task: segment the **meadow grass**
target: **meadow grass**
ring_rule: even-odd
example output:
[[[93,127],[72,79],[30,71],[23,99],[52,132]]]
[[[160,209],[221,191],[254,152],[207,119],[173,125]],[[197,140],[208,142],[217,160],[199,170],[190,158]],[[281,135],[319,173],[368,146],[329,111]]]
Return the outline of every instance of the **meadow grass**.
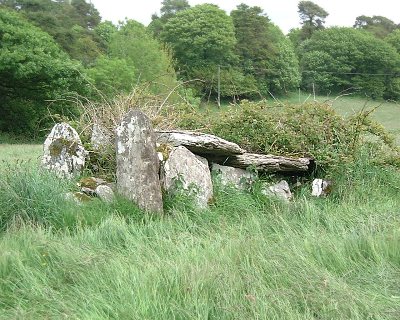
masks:
[[[365,153],[336,177],[336,187],[331,196],[325,199],[311,199],[309,185],[297,189],[294,202],[287,204],[263,197],[256,186],[250,194],[216,187],[215,202],[206,210],[198,210],[184,197],[169,198],[165,204],[166,214],[162,217],[144,214],[129,202],[119,198],[114,204],[105,204],[97,200],[80,206],[68,201],[62,196],[66,189],[74,189],[74,183],[60,181],[53,176],[26,165],[1,169],[0,201],[2,230],[0,236],[0,319],[250,319],[399,319],[400,312],[400,173],[394,169],[374,166],[369,162],[369,154]]]
[[[22,162],[26,161],[33,162],[37,163],[42,153],[42,145],[36,144],[0,144],[0,161],[4,164],[5,162],[9,163]],[[0,165],[1,167],[1,162]]]
[[[144,213],[131,203],[121,198],[109,204],[96,200],[79,205],[65,198],[65,192],[77,190],[76,181],[61,180],[36,166],[42,149],[39,145],[3,145],[0,150],[0,319],[305,319],[400,319],[400,173],[398,169],[374,165],[374,153],[365,148],[354,163],[347,165],[331,176],[335,187],[330,197],[317,199],[311,197],[310,182],[294,190],[295,200],[288,204],[263,196],[258,183],[249,194],[216,185],[213,204],[206,210],[199,210],[184,196],[166,197],[164,217]],[[398,129],[396,104],[389,104],[387,109],[379,108],[375,113],[394,134]],[[364,103],[356,98],[343,97],[344,101],[336,107],[344,113],[351,107],[361,109]]]

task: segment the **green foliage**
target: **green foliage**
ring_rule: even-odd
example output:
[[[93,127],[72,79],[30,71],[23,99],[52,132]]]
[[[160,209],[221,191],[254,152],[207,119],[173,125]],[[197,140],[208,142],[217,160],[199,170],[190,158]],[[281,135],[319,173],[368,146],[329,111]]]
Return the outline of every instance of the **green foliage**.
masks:
[[[234,99],[239,96],[258,96],[258,92],[259,92],[256,79],[251,75],[244,75],[240,69],[233,67],[221,67],[220,72],[220,92],[222,97],[233,97]],[[191,84],[191,87],[196,91],[197,95],[210,97],[210,95],[216,93],[218,88],[218,66],[212,67],[199,67],[192,70],[190,75],[195,79],[199,79],[202,81],[197,81]]]
[[[235,31],[237,42],[236,47],[236,51],[240,59],[240,66],[246,76],[256,79],[257,91],[266,97],[269,90],[276,94],[297,88],[300,78],[298,67],[298,62],[292,47],[289,42],[280,30],[270,22],[268,18],[259,7],[250,7],[244,4],[240,4],[237,8],[230,13],[235,27]]]
[[[160,17],[154,13],[152,16],[152,20],[148,27],[155,37],[160,38],[160,34],[161,34],[165,25],[169,19],[173,17],[179,12],[190,8],[189,3],[185,0],[164,0],[160,3],[162,4],[160,11],[161,15]]]
[[[256,103],[242,100],[239,106],[233,108],[227,112],[221,113],[216,117],[214,113],[208,114],[204,113],[188,113],[180,117],[179,126],[185,129],[205,128],[208,132],[237,143],[249,152],[290,156],[302,156],[314,158],[320,171],[330,173],[336,168],[352,161],[368,137],[374,136],[376,140],[375,150],[387,149],[379,158],[380,163],[387,161],[386,155],[399,155],[395,148],[394,139],[382,126],[370,118],[371,111],[362,111],[347,118],[338,115],[330,105],[325,103],[313,103],[298,105],[269,105],[264,102]]]
[[[319,92],[326,93],[330,90],[337,92],[353,88],[372,98],[398,98],[396,71],[400,71],[400,56],[392,46],[368,33],[349,28],[339,28],[335,27],[315,32],[311,38],[300,46],[300,60],[303,73],[303,87],[309,90],[313,83]]]
[[[293,202],[289,204],[281,204],[264,197],[259,192],[245,193],[217,188],[215,195],[216,201],[208,210],[200,211],[187,204],[184,199],[176,199],[169,204],[168,215],[162,218],[150,218],[125,201],[113,206],[92,202],[91,214],[103,216],[100,223],[89,225],[70,224],[69,230],[49,228],[42,224],[17,219],[0,237],[0,314],[5,318],[59,318],[61,314],[73,318],[102,319],[110,318],[119,319],[311,319],[397,319],[400,258],[399,203],[400,174],[397,170],[373,166],[369,161],[374,155],[365,151],[354,164],[345,167],[335,178],[335,186],[332,196],[325,199],[311,199],[308,185],[298,191]],[[84,205],[71,210],[76,216],[89,215],[89,206]],[[44,179],[38,176],[36,192],[40,191]],[[53,203],[51,199],[33,197],[28,198]],[[63,211],[54,205],[53,211],[63,216]],[[11,205],[9,200],[1,209]]]
[[[387,35],[386,39],[384,40],[395,48],[400,55],[400,29],[398,29]]]
[[[116,58],[110,58],[103,56],[97,59],[94,66],[86,71],[88,76],[93,80],[96,88],[101,91],[101,94],[109,98],[121,93],[129,93],[138,81],[139,77],[135,71],[135,67],[124,59]]]
[[[292,43],[284,36],[279,28],[274,25],[269,26],[276,34],[275,40],[276,52],[267,64],[268,71],[266,76],[269,89],[272,93],[277,94],[287,93],[299,87],[301,79],[299,68],[299,62],[294,50]]]
[[[161,2],[162,6],[160,10],[161,14],[161,15],[164,19],[168,19],[172,17],[177,13],[183,10],[189,9],[191,7],[190,6],[187,0],[164,0]]]
[[[107,53],[108,51],[108,47],[112,38],[113,34],[114,34],[118,31],[118,27],[113,24],[113,23],[109,21],[105,21],[100,23],[95,27],[94,32],[98,41],[99,45],[103,52]]]
[[[381,16],[373,16],[371,17],[363,15],[357,17],[355,22],[354,27],[355,28],[363,29],[373,34],[377,37],[382,39],[386,37],[390,33],[397,29],[398,27],[393,21],[385,17]]]
[[[161,34],[161,38],[172,50],[176,63],[176,68],[181,71],[181,75],[186,79],[193,79],[199,75],[206,85],[202,89],[203,93],[208,93],[207,90],[211,87],[207,84],[214,82],[213,78],[217,78],[217,69],[219,64],[228,69],[239,60],[234,51],[236,41],[232,19],[225,12],[214,5],[208,4],[193,7],[176,13],[165,25]],[[234,83],[233,86],[240,90],[240,83]],[[231,78],[221,80],[226,83],[230,83]],[[228,94],[233,90],[228,89],[223,95]],[[232,70],[226,73],[228,77],[232,74]],[[240,71],[236,69],[236,74]]]
[[[92,4],[82,0],[60,0],[56,1],[48,0],[0,0],[0,4],[13,9],[24,15],[29,21],[54,37],[56,41],[72,58],[77,59],[86,64],[93,62],[100,53],[93,29],[97,26],[101,19],[99,13]]]
[[[291,42],[294,48],[297,49],[300,45],[302,41],[301,36],[301,29],[299,28],[293,28],[291,29],[290,29],[288,34],[287,35],[287,36]]]
[[[45,100],[54,100],[74,91],[84,93],[85,89],[79,65],[69,60],[68,56],[61,50],[50,36],[26,21],[19,15],[0,8],[0,102],[2,106],[0,113],[0,130],[18,133],[28,133],[32,136],[38,135],[38,130],[46,126],[50,120],[46,117],[49,113],[72,114],[75,110],[67,103],[61,101],[50,105]]]
[[[269,154],[304,156],[315,158],[319,167],[326,170],[330,167],[344,162],[351,157],[353,150],[349,147],[352,142],[352,137],[349,131],[349,123],[334,112],[328,105],[314,104],[283,106],[267,106],[263,103],[254,103],[242,101],[239,111],[225,114],[223,120],[212,124],[212,132],[229,140],[237,143],[250,152],[259,152]]]
[[[108,55],[111,59],[124,59],[131,70],[127,71],[131,74],[135,71],[138,82],[151,82],[153,92],[158,93],[168,91],[177,85],[175,72],[172,65],[172,59],[168,51],[164,49],[158,41],[148,32],[144,26],[137,22],[132,20],[126,20],[119,28],[118,32],[112,33],[109,44]],[[132,86],[131,82],[127,84],[127,86]]]
[[[194,69],[198,67],[212,66],[228,64],[237,60],[233,50],[236,43],[233,24],[231,19],[225,12],[214,5],[204,4],[179,12],[172,18],[167,23],[161,36],[164,41],[171,46],[179,65],[190,69]]]
[[[324,28],[324,23],[325,23],[324,19],[329,15],[323,8],[311,1],[300,1],[298,5],[298,12],[303,25],[302,30],[302,40],[310,38],[314,31],[319,30]]]

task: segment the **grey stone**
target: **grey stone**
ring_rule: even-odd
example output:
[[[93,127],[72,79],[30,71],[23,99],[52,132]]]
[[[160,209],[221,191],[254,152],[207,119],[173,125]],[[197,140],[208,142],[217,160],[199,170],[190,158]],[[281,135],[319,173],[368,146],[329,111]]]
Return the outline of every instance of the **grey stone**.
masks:
[[[51,132],[46,139],[44,143],[44,154],[42,160],[42,165],[46,168],[56,173],[59,177],[70,178],[81,173],[85,165],[85,159],[88,153],[84,148],[77,132],[67,123],[59,123],[54,126]]]
[[[329,180],[318,179],[314,179],[313,183],[312,184],[312,196],[319,197],[323,196],[327,196],[330,192],[331,190],[332,182]]]
[[[206,166],[209,167],[209,163],[207,159],[202,157],[198,155],[195,155],[196,158],[200,161]]]
[[[108,130],[99,124],[95,123],[92,128],[91,140],[91,144],[94,150],[100,151],[108,148],[109,147],[114,145],[112,142],[112,135]]]
[[[249,167],[253,167],[261,172],[304,172],[309,170],[313,163],[313,160],[308,158],[295,158],[271,155],[260,154],[244,153],[245,154],[235,155],[228,157],[212,156],[212,161],[221,164],[234,167],[245,169]]]
[[[212,165],[212,171],[216,173],[220,179],[222,186],[232,186],[238,189],[243,190],[249,189],[256,179],[256,175],[245,170],[238,168],[230,167],[228,166],[224,166],[214,163]]]
[[[261,193],[267,196],[273,196],[278,198],[286,202],[289,202],[292,198],[293,197],[288,183],[284,180],[283,180],[278,183],[273,185],[271,185],[265,184],[262,189]]]
[[[213,135],[203,133],[180,130],[160,131],[156,131],[157,142],[161,144],[167,144],[175,147],[178,146],[184,146],[191,151],[197,154],[209,154],[223,156],[227,156],[244,153],[245,151],[236,144]]]
[[[156,141],[153,129],[149,120],[145,114],[138,110],[130,110],[123,118],[116,130],[116,135],[117,189],[118,193],[133,201],[142,209],[148,211],[162,213],[163,209],[162,195],[158,172],[159,172],[159,159],[156,150]]]
[[[104,185],[108,183],[106,180],[100,178],[94,177],[84,177],[86,178],[82,178],[78,183],[78,186],[82,188],[88,188],[94,190],[100,185]]]
[[[106,202],[112,202],[114,199],[115,198],[113,190],[108,186],[106,185],[99,185],[95,190],[95,194],[102,200]]]
[[[203,160],[201,160],[186,148],[182,146],[173,148],[168,158],[163,165],[161,171],[163,186],[166,191],[174,193],[179,186],[190,195],[194,197],[198,206],[202,208],[207,207],[208,203],[212,198],[213,194],[213,188],[211,178],[211,174],[207,163]]]

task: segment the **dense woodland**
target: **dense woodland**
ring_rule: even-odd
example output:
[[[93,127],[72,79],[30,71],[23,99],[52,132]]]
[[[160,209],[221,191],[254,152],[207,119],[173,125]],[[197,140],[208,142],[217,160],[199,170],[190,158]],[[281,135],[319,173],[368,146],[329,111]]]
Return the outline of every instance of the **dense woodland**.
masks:
[[[219,78],[221,97],[228,99],[237,98],[258,99],[272,95],[277,96],[300,89],[321,94],[335,94],[352,91],[372,98],[397,100],[400,96],[400,25],[382,16],[356,16],[353,28],[336,27],[326,28],[323,21],[330,14],[311,1],[299,1],[298,8],[301,25],[286,35],[272,22],[261,8],[241,4],[229,14],[215,5],[204,4],[191,7],[186,0],[165,0],[161,2],[160,15],[153,15],[151,23],[147,27],[133,20],[125,20],[116,25],[108,21],[103,21],[95,7],[84,0],[0,0],[0,131],[22,133],[37,132],[48,124],[51,116],[72,117],[78,112],[74,106],[76,97],[84,97],[92,100],[109,99],[119,94],[129,93],[138,83],[149,83],[148,90],[155,94],[167,93],[177,86],[186,97],[208,99],[216,97]]]

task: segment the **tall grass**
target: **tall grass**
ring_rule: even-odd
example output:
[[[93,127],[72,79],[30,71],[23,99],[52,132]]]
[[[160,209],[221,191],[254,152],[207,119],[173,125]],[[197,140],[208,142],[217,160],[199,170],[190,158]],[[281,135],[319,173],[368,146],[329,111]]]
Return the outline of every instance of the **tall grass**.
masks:
[[[263,197],[256,189],[249,194],[217,187],[214,204],[207,210],[198,211],[183,197],[170,199],[166,205],[167,213],[163,218],[146,216],[130,203],[121,200],[109,205],[97,201],[80,207],[63,199],[61,195],[65,188],[73,188],[72,184],[61,182],[50,175],[24,169],[25,175],[2,172],[1,181],[8,183],[0,193],[0,209],[8,218],[2,221],[3,230],[0,236],[0,318],[9,319],[69,318],[74,319],[398,319],[400,315],[400,173],[390,168],[379,168],[371,164],[367,153],[336,176],[336,187],[331,196],[325,199],[312,199],[307,185],[297,192],[293,203],[287,204]]]

